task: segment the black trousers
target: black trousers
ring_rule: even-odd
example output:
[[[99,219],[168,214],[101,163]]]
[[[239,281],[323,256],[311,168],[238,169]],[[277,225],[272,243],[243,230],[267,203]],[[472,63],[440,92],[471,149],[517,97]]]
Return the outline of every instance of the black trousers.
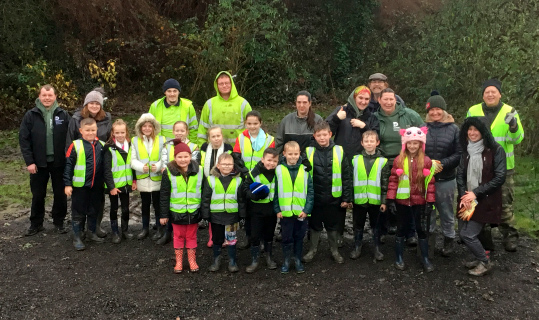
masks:
[[[274,232],[277,222],[277,215],[262,216],[254,215],[250,217],[251,227],[251,243],[257,247],[260,243],[261,238],[265,242],[273,242]]]
[[[355,231],[363,231],[365,224],[367,215],[369,216],[369,220],[371,229],[375,230],[379,230],[380,226],[379,222],[380,212],[380,205],[373,205],[369,204],[367,205],[354,205],[353,210],[353,223]]]
[[[155,191],[151,192],[140,192],[141,198],[141,214],[143,222],[143,227],[146,228],[149,226],[150,212],[150,206],[152,205],[155,211],[155,215],[156,225],[160,225],[159,221],[160,211],[160,191]]]
[[[397,237],[405,237],[411,233],[411,229],[414,224],[419,239],[427,239],[427,233],[430,223],[424,219],[429,217],[424,217],[425,205],[420,205],[408,206],[396,204],[397,212],[396,216],[397,222]]]
[[[88,228],[91,232],[95,232],[96,226],[97,213],[100,208],[101,204],[100,200],[104,189],[100,187],[88,188],[90,187],[73,187],[72,198],[72,202],[71,209],[72,221],[84,223],[88,217]]]
[[[52,186],[54,197],[53,205],[51,214],[55,225],[62,225],[67,214],[67,198],[64,192],[64,184],[63,179],[64,167],[55,167],[51,161],[46,167],[38,167],[36,173],[30,175],[30,186],[32,194],[31,214],[30,217],[31,226],[35,227],[40,226],[43,224],[45,213],[45,200],[48,182],[50,177],[52,182]]]
[[[213,244],[214,246],[221,247],[224,242],[225,238],[225,225],[215,223],[211,223],[212,238]]]
[[[324,228],[328,231],[337,231],[342,233],[344,230],[344,223],[346,215],[346,210],[336,205],[321,205],[317,204],[314,208],[309,219],[309,227],[314,230],[320,232]],[[340,227],[342,222],[342,228]]]
[[[117,220],[118,202],[119,201],[120,201],[121,207],[121,220],[124,221],[128,221],[129,219],[129,193],[125,192],[123,192],[114,196],[109,194],[109,198],[111,206],[110,209],[110,220]]]

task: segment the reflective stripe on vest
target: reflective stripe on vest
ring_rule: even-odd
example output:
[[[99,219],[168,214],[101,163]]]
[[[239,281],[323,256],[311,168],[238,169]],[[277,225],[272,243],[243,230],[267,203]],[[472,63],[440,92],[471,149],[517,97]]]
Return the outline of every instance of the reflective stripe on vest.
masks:
[[[335,199],[341,197],[342,193],[342,167],[343,153],[343,149],[340,145],[335,145],[333,149],[332,174],[332,195]],[[314,147],[307,147],[306,150],[307,156],[313,168],[310,172],[312,178],[314,170],[314,166],[313,162],[315,149]],[[333,160],[337,158],[337,161]]]
[[[175,147],[173,143],[167,143],[167,147],[168,159],[169,162],[174,160],[174,147]],[[187,144],[191,151],[192,154],[194,151],[198,146],[197,144],[191,142],[187,143]]]
[[[365,204],[367,203],[375,205],[381,205],[381,173],[388,160],[384,157],[380,157],[376,159],[369,173],[368,178],[362,155],[357,155],[352,159],[354,170],[354,204]]]
[[[243,133],[239,135],[239,143],[243,160],[245,165],[248,170],[252,170],[258,162],[262,159],[264,151],[273,143],[274,137],[267,134],[264,146],[258,151],[254,151],[250,138],[247,138]]]
[[[243,130],[244,128],[244,111],[246,106],[248,102],[244,99],[242,102],[241,107],[241,115],[239,124],[235,125],[216,124],[216,127],[217,126],[223,129],[230,130]],[[208,118],[209,123],[207,124],[208,128],[214,126],[212,112],[212,99],[208,99],[207,103],[209,111],[209,120]]]
[[[506,136],[509,132],[509,125],[505,123],[505,116],[507,113],[512,111],[512,107],[506,104],[503,104],[495,119],[492,123],[490,129],[495,141],[499,143],[505,151],[506,155],[506,165],[508,170],[514,169],[515,164],[514,153],[514,143],[519,141],[524,137],[522,132],[517,138],[513,138]],[[484,115],[482,104],[478,104],[471,107],[467,113],[467,117],[480,117]]]
[[[162,177],[161,175],[161,171],[155,172],[151,172],[151,165],[159,162],[160,161],[163,144],[164,144],[166,139],[162,135],[157,135],[154,139],[151,154],[149,155],[142,141],[139,137],[133,137],[131,147],[136,151],[139,161],[145,164],[148,164],[150,168],[149,173],[144,173],[136,170],[136,176],[137,180],[140,180],[149,177],[154,181],[160,181]]]
[[[214,176],[208,177],[208,181],[212,189],[212,193],[210,207],[210,212],[223,212],[234,213],[238,212],[237,191],[241,184],[241,178],[237,177],[233,178],[228,186],[227,190],[225,191],[222,184],[220,180]]]
[[[202,187],[203,175],[202,167],[199,167],[199,170],[196,176],[189,176],[187,183],[182,175],[174,176],[167,169],[168,176],[171,183],[170,211],[181,213],[189,212],[190,214],[200,208],[202,195]]]
[[[254,201],[256,200],[251,200],[251,202],[256,203],[268,203],[273,201],[274,196],[275,180],[275,176],[274,178],[271,182],[262,174],[261,173],[255,177],[253,177],[252,172],[248,172],[254,182],[257,182],[265,185],[268,186],[269,190],[270,190],[268,195],[265,199]]]
[[[409,171],[408,160],[407,156],[404,160],[403,170],[403,174],[399,178],[398,187],[396,197],[396,199],[400,199],[405,200],[410,198],[410,190]],[[426,200],[428,185],[435,173],[435,168],[434,163],[431,167],[429,176],[425,177],[425,194],[424,196]]]
[[[290,217],[294,215],[299,216],[305,207],[308,188],[308,176],[305,172],[303,165],[300,165],[297,176],[293,183],[288,168],[280,164],[276,169],[276,175],[278,178],[278,200],[280,209],[283,217]]]
[[[113,175],[114,183],[114,188],[119,188],[123,187],[127,185],[132,185],[132,170],[130,164],[130,152],[129,152],[125,162],[120,152],[117,150],[108,149],[111,153],[112,157],[112,165],[111,170]],[[105,186],[107,188],[106,183]]]
[[[86,173],[86,157],[85,153],[82,139],[78,139],[73,141],[74,148],[77,155],[77,159],[76,163],[74,167],[74,173],[72,179],[72,187],[84,187],[85,183]],[[103,147],[104,143],[101,141],[99,141]]]
[[[180,98],[180,102],[178,106],[171,106],[168,108],[165,107],[165,101],[166,97],[162,98],[152,103],[151,110],[153,106],[156,110],[154,115],[156,119],[160,124],[162,129],[160,134],[168,139],[174,139],[173,128],[174,123],[178,121],[182,121],[186,122],[189,128],[192,129],[191,123],[195,120],[196,122],[196,114],[190,117],[189,112],[193,102],[187,99]]]

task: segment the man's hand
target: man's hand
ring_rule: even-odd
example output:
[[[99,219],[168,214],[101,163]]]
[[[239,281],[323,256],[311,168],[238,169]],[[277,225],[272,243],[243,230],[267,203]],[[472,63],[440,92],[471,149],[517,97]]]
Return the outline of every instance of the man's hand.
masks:
[[[113,188],[115,189],[110,190],[110,195],[116,196],[118,194],[122,192],[117,188]]]
[[[306,213],[302,211],[298,217],[298,218],[303,219],[307,217],[307,214]]]
[[[284,218],[283,217],[282,212],[278,212],[280,213],[277,213],[277,217],[280,219]]]
[[[350,122],[353,127],[357,127],[362,129],[367,125],[364,122],[358,119],[352,119]]]
[[[337,112],[337,116],[340,120],[344,120],[346,117],[346,111],[343,110],[344,106],[341,106],[341,109]]]
[[[64,194],[65,193],[67,197],[71,197],[73,189],[72,186],[65,186],[64,190]]]
[[[343,202],[342,202],[340,206],[342,207],[340,208],[348,208],[350,204],[351,203]]]
[[[516,112],[515,108],[512,108],[511,112],[508,112],[506,115],[504,119],[505,123],[509,125],[510,127],[514,127],[518,124],[517,123],[515,116],[517,112]]]
[[[36,165],[34,164],[30,164],[32,165],[27,166],[27,169],[30,174],[36,174],[38,170]]]
[[[168,218],[160,218],[160,220],[159,220],[161,225],[166,225],[168,222]]]

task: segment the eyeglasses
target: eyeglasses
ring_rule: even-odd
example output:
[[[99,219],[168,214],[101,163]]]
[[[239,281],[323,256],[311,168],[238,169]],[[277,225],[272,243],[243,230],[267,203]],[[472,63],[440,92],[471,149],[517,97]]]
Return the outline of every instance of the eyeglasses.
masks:
[[[234,165],[235,164],[227,164],[221,163],[218,165],[225,167],[230,167]]]

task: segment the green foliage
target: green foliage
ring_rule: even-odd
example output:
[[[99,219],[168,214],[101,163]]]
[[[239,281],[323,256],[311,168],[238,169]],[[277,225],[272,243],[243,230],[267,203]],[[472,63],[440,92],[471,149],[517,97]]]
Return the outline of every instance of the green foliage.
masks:
[[[520,158],[519,156],[516,160],[518,164],[516,167],[515,180],[514,205],[515,221],[517,228],[524,230],[537,237],[539,237],[539,215],[536,211],[539,204],[539,162],[536,158],[529,156]]]

